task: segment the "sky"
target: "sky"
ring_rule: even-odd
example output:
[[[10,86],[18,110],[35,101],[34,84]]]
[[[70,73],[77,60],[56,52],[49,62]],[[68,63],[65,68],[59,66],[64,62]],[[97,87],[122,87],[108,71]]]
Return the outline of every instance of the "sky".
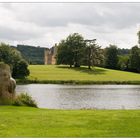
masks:
[[[13,45],[22,44],[27,45],[31,45],[50,48],[56,43],[58,43],[63,39],[64,39],[70,34],[74,33],[78,33],[82,35],[86,39],[97,39],[96,43],[104,48],[105,47],[109,46],[109,44],[117,45],[120,48],[130,48],[137,44],[138,40],[137,33],[140,28],[140,3],[0,3],[0,42],[4,42]]]

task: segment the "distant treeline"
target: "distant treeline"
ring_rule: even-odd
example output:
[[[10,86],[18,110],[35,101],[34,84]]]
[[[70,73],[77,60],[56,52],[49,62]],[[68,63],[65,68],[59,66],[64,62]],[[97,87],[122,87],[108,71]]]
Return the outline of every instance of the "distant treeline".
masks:
[[[81,35],[78,33],[73,33],[75,34],[71,34],[66,38],[60,41],[58,45],[57,43],[57,54],[56,59],[57,64],[63,64],[70,65],[70,67],[80,67],[81,65],[88,66],[89,69],[94,66],[98,66],[107,68],[112,69],[122,70],[126,71],[139,72],[140,74],[140,47],[139,47],[136,45],[134,46],[130,49],[124,49],[118,48],[118,46],[110,44],[110,45],[103,49],[103,48],[96,43],[96,39],[86,39]]]
[[[123,49],[119,48],[118,49],[118,55],[126,55],[130,54],[130,49],[121,48]]]
[[[45,58],[44,54],[44,50],[47,49],[43,47],[39,47],[27,45],[19,45],[15,46],[10,46],[15,48],[19,51],[20,51],[21,54],[24,59],[30,64],[36,65],[37,64],[44,64],[44,56]],[[130,53],[130,49],[120,48],[118,48],[118,55],[123,56],[128,55]]]
[[[17,49],[17,50],[21,52],[21,54],[26,61],[30,64],[44,64],[44,52],[45,48],[43,47],[38,47],[26,45],[17,45],[17,47],[15,46],[11,46],[13,47]]]

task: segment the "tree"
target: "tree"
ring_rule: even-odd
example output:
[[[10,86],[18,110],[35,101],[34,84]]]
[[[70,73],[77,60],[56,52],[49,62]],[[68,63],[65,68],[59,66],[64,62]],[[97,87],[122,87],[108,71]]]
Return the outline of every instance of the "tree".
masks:
[[[56,58],[57,64],[63,64],[70,65],[71,68],[74,62],[73,61],[73,54],[71,50],[68,45],[67,45],[65,40],[63,40],[58,44],[57,49],[57,53]]]
[[[76,67],[80,67],[82,59],[81,61],[81,59],[83,55],[83,49],[85,46],[84,40],[82,36],[80,34],[76,33],[72,34],[70,34],[66,39],[61,41],[58,45],[57,60],[57,64],[69,64],[70,66],[74,65]]]
[[[128,71],[129,69],[129,55],[122,55],[118,56],[118,66],[120,70],[124,70]]]
[[[131,70],[132,71],[136,72],[140,72],[140,48],[137,47],[139,46],[136,46],[132,47],[130,54],[130,60],[129,67]]]
[[[85,40],[86,44],[85,53],[85,60],[84,61],[86,65],[88,65],[89,70],[91,67],[92,66],[97,65],[101,64],[100,63],[103,59],[103,54],[101,48],[101,47],[96,44],[95,43],[96,39],[92,39],[94,40]]]
[[[22,78],[29,75],[30,73],[28,69],[27,70],[28,65],[26,61],[23,59],[19,59],[21,60],[18,60],[15,64],[13,68],[13,75],[12,73],[13,77],[19,78]]]
[[[17,48],[13,48],[6,44],[2,43],[0,45],[0,62],[5,62],[3,63],[9,64],[12,72],[12,76],[15,78],[19,78],[17,77],[23,78],[29,75],[28,65],[27,63],[22,57],[20,52],[15,49]]]
[[[16,49],[20,52],[25,60],[30,64],[35,64],[33,65],[38,64],[44,64],[44,54],[45,48],[42,48],[38,46],[38,47],[26,45],[17,45]]]
[[[117,68],[118,60],[118,53],[117,46],[113,45],[111,45],[105,49],[105,67],[113,69],[116,69]]]

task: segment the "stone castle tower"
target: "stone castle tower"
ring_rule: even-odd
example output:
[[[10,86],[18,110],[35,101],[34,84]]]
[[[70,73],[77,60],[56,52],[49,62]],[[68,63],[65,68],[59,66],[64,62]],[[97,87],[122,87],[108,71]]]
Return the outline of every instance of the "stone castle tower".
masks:
[[[43,64],[47,65],[51,65],[52,63],[52,65],[56,64],[56,57],[55,59],[57,52],[57,47],[55,46],[51,48],[50,49],[46,48],[44,54],[45,52],[45,57],[44,60],[45,58],[44,62],[46,62]]]

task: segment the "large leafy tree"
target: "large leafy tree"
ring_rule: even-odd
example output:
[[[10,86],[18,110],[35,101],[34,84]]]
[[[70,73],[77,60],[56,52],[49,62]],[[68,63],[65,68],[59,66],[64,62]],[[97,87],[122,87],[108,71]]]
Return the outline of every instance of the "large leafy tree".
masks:
[[[72,33],[74,34],[70,34],[66,39],[61,41],[58,45],[57,58],[57,64],[69,64],[70,66],[74,65],[76,67],[80,67],[82,59],[81,61],[81,59],[84,54],[83,53],[83,48],[85,47],[85,43],[83,38],[80,34],[76,33]]]
[[[116,69],[117,68],[118,60],[118,53],[117,46],[113,45],[111,45],[105,49],[105,67],[113,69]]]
[[[103,53],[101,47],[94,42],[97,40],[93,39],[95,40],[85,40],[86,44],[84,55],[85,60],[84,58],[84,64],[86,64],[90,70],[91,66],[99,65],[103,60]]]
[[[137,47],[139,46],[135,46],[133,47],[132,48],[130,54],[130,58],[129,63],[130,61],[129,66],[130,70],[136,72],[140,72],[140,48]]]
[[[68,46],[65,40],[63,40],[58,44],[57,49],[57,55],[56,56],[57,64],[63,64],[70,65],[71,68],[74,62],[73,61],[73,54],[70,47]]]
[[[29,75],[28,65],[27,63],[22,57],[19,51],[18,51],[14,48],[13,48],[6,44],[2,43],[0,45],[0,62],[3,62],[10,65],[12,73],[12,76],[15,78],[23,78]]]

